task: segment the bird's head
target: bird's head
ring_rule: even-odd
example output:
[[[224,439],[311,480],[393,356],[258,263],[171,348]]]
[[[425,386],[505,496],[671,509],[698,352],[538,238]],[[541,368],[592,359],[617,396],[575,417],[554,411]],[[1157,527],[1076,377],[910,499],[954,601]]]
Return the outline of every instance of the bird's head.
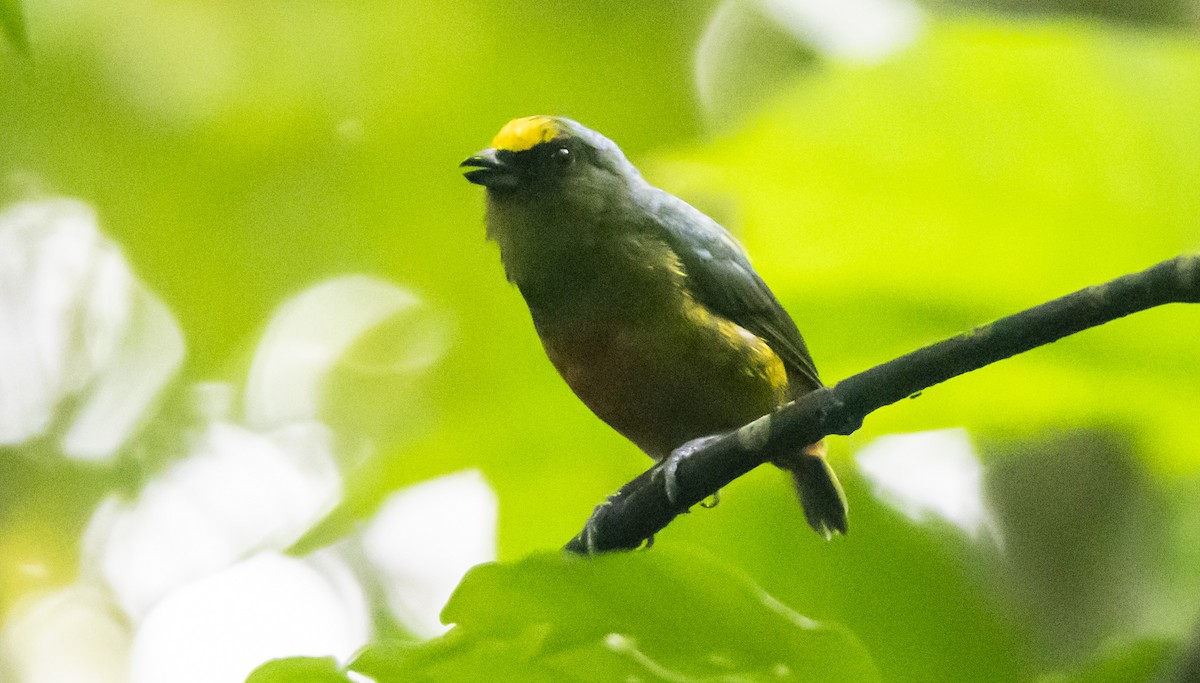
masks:
[[[622,193],[628,193],[632,183],[640,182],[640,176],[615,143],[602,135],[570,119],[547,116],[531,116],[513,120],[506,124],[492,140],[492,145],[462,162],[467,180],[488,188],[489,200],[496,201],[570,205],[582,202],[610,202]]]

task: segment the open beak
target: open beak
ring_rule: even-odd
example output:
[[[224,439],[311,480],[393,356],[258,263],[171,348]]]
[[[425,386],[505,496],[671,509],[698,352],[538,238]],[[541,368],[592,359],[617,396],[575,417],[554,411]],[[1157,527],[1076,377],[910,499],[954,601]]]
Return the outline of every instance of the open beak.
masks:
[[[492,148],[488,148],[477,153],[461,163],[459,167],[466,167],[472,169],[464,172],[464,176],[469,182],[498,190],[512,190],[516,188],[519,182],[517,170],[510,164],[505,162],[498,151]]]

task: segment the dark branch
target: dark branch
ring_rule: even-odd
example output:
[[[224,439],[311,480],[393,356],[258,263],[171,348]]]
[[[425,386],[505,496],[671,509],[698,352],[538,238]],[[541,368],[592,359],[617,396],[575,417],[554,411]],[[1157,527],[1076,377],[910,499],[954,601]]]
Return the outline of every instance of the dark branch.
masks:
[[[680,492],[676,505],[669,502],[658,464],[625,485],[594,513],[583,531],[565,546],[577,554],[636,548],[682,513],[777,454],[833,434],[848,435],[859,428],[867,414],[951,378],[1135,312],[1170,303],[1200,303],[1200,255],[1183,255],[1133,274],[1056,299],[913,352],[850,377],[836,385],[815,391],[721,438],[681,462],[676,473]]]

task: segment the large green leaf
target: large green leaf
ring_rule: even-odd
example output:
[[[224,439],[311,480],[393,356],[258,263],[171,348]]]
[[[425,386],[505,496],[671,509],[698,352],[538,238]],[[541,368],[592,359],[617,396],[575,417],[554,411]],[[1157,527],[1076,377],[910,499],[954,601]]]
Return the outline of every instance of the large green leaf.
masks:
[[[855,637],[840,627],[816,623],[791,611],[735,570],[703,554],[676,549],[586,559],[557,553],[536,555],[516,563],[483,565],[469,572],[447,606],[442,618],[458,626],[444,637],[416,649],[404,644],[370,650],[350,667],[382,681],[608,681],[631,680],[686,681],[870,681],[878,678],[870,659]]]
[[[971,683],[1000,683],[1025,679],[1032,670],[1022,653],[1021,624],[1013,622],[985,587],[988,571],[999,559],[989,538],[973,539],[942,521],[918,525],[878,501],[864,481],[845,466],[840,472],[850,503],[850,534],[827,542],[809,529],[785,475],[764,467],[723,490],[719,507],[679,517],[662,535],[652,553],[671,549],[677,543],[700,545],[750,574],[767,592],[806,615],[842,624],[862,640],[886,681],[910,683],[953,683],[964,680],[963,671],[969,671]]]

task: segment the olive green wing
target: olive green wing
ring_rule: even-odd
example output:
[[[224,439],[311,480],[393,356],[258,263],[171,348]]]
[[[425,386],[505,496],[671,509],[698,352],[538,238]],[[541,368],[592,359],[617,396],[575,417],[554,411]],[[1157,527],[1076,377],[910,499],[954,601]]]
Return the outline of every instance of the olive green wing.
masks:
[[[654,197],[651,203],[657,226],[669,245],[679,257],[697,300],[717,314],[727,318],[763,339],[781,357],[790,376],[799,377],[812,388],[823,387],[808,349],[794,322],[765,283],[754,270],[743,248],[727,231],[714,221],[681,200],[664,192]]]

